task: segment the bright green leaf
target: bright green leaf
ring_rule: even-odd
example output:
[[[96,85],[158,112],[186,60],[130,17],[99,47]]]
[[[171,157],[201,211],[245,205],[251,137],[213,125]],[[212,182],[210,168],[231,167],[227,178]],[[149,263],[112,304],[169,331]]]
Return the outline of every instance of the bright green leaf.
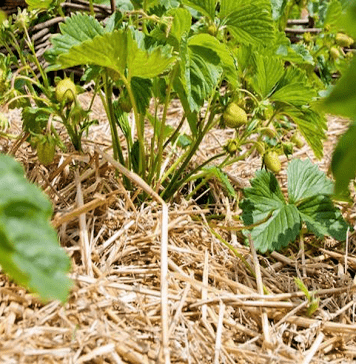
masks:
[[[52,208],[50,203],[42,192],[36,187],[25,180],[23,171],[20,165],[9,156],[0,155],[0,204],[0,262],[2,269],[18,283],[39,294],[43,300],[59,299],[64,302],[68,295],[72,282],[66,275],[70,267],[70,261],[62,248],[58,244],[56,232],[50,224],[49,219],[52,214]]]
[[[270,100],[276,102],[288,104],[296,106],[300,106],[307,105],[312,99],[316,94],[314,89],[303,83],[290,83],[278,89],[270,96]]]
[[[212,20],[213,20],[215,16],[216,0],[183,0],[183,3],[188,6],[196,10],[202,14],[208,17]]]
[[[299,200],[307,199],[318,194],[330,196],[333,192],[333,183],[328,179],[326,177],[325,173],[319,170],[318,166],[314,164],[308,159],[304,161],[295,158],[288,166],[287,172],[288,176],[288,194],[290,203],[294,203]]]
[[[356,149],[355,145],[356,137],[356,124],[354,121],[345,133],[340,139],[334,151],[332,158],[331,166],[332,172],[335,178],[335,193],[338,195],[342,194],[348,191],[349,182],[356,177]]]
[[[264,7],[259,7],[252,3],[248,3],[239,7],[239,9],[229,14],[224,20],[224,24],[235,38],[238,41],[245,44],[254,44],[256,45],[261,44],[265,45],[274,40],[274,30],[271,12]]]
[[[350,66],[346,72],[337,83],[335,87],[326,101],[327,110],[335,114],[346,116],[352,118],[356,118],[356,94],[355,90],[356,78],[356,56],[352,62]]]
[[[167,14],[167,16],[172,16],[173,20],[169,35],[173,36],[180,44],[180,42],[184,34],[188,34],[190,31],[191,24],[192,20],[192,17],[190,13],[187,9],[179,8],[175,8],[177,9],[171,9]]]
[[[246,226],[256,224],[251,231],[251,236],[257,249],[262,252],[278,249],[286,246],[297,237],[304,221],[310,230],[320,237],[327,235],[339,240],[345,240],[347,225],[338,209],[334,207],[330,195],[332,191],[332,184],[321,171],[309,161],[294,160],[289,163],[287,172],[288,182],[289,204],[286,204],[277,180],[271,172],[259,171],[251,182],[251,187],[244,190],[245,198],[240,205],[243,211],[242,217]]]
[[[254,58],[255,68],[255,73],[253,79],[253,84],[256,91],[264,98],[268,96],[273,90],[277,83],[283,75],[284,71],[283,63],[276,57],[272,57],[256,54]]]
[[[302,219],[306,224],[308,229],[314,233],[317,237],[331,236],[337,240],[342,241],[346,240],[347,225],[338,209],[336,209],[330,197],[321,194],[317,194],[307,199],[303,199],[302,202],[297,206]]]
[[[283,107],[283,113],[289,117],[297,125],[299,130],[309,145],[312,149],[316,157],[320,159],[323,155],[323,142],[326,138],[327,123],[325,117],[322,113],[315,111],[311,108]]]

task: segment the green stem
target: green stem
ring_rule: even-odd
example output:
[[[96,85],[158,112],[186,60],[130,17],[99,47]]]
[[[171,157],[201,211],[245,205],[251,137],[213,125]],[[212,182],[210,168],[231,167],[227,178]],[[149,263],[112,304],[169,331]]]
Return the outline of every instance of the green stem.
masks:
[[[95,13],[93,4],[93,0],[89,0],[90,15],[94,17],[95,17]]]
[[[130,77],[127,78],[121,74],[121,78],[127,90],[131,103],[133,110],[136,126],[137,135],[139,144],[139,175],[144,177],[145,166],[146,162],[144,132],[144,115],[140,116],[138,111],[137,104],[131,87],[130,80],[129,82]]]
[[[157,157],[153,166],[153,169],[156,170],[156,176],[158,182],[160,179],[161,168],[162,160],[164,141],[163,137],[166,125],[167,115],[169,104],[170,104],[171,92],[173,86],[173,82],[176,76],[177,70],[178,72],[179,65],[177,64],[171,74],[170,81],[166,92],[166,96],[165,100],[163,113],[161,122],[161,126],[158,137],[158,150]]]
[[[49,88],[49,84],[47,76],[39,62],[35,51],[34,46],[29,35],[28,31],[26,26],[24,26],[24,30],[26,37],[26,41],[27,45],[31,51],[33,55],[34,59],[34,61],[42,77],[45,88],[46,89],[47,89]]]
[[[112,91],[112,85],[110,82],[106,72],[105,71],[104,82],[104,87],[105,99],[103,103],[108,119],[111,131],[112,140],[113,148],[113,156],[116,161],[118,158],[121,164],[125,165],[125,161],[124,159],[120,142],[116,125],[113,105],[112,102],[113,95]]]
[[[196,153],[203,139],[206,134],[210,129],[213,124],[215,113],[210,112],[208,120],[205,126],[202,131],[198,135],[196,141],[192,144],[188,154],[186,158],[183,162],[178,170],[174,175],[167,188],[163,191],[162,196],[163,199],[167,199],[171,198],[177,189],[180,184],[181,186],[182,181],[178,180],[184,172],[188,164],[192,158]],[[210,98],[207,109],[208,111],[213,101],[216,97],[216,93]],[[206,116],[209,114],[207,110]],[[183,181],[186,179],[183,177]]]

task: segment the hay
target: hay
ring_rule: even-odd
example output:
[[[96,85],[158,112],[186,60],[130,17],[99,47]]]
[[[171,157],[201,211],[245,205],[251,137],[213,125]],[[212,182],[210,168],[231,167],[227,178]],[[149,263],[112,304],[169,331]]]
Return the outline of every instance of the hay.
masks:
[[[0,362],[5,363],[201,363],[351,363],[356,361],[356,331],[355,316],[356,294],[356,247],[354,236],[350,233],[347,248],[329,238],[319,242],[313,235],[305,238],[305,266],[298,254],[298,246],[293,244],[283,252],[260,255],[249,249],[236,231],[228,229],[238,224],[233,218],[241,211],[227,202],[220,187],[213,181],[217,203],[212,209],[225,218],[211,225],[219,235],[212,233],[207,220],[212,211],[182,197],[167,207],[150,189],[134,176],[127,174],[138,188],[144,189],[153,199],[141,205],[135,204],[135,194],[125,189],[116,172],[127,173],[101,150],[109,147],[109,132],[105,123],[100,123],[84,141],[85,154],[59,153],[54,164],[46,168],[39,165],[31,148],[25,142],[17,149],[16,156],[24,164],[28,178],[42,187],[53,201],[55,212],[52,223],[58,230],[60,242],[72,259],[73,267],[71,276],[76,283],[67,303],[62,307],[57,301],[43,305],[39,299],[14,284],[4,275],[0,275]],[[248,159],[237,163],[227,171],[237,188],[247,185],[248,180],[260,166],[260,158],[251,155]],[[211,156],[231,136],[229,131],[213,130],[197,156],[198,160]],[[307,287],[320,299],[319,308],[311,318],[306,315],[307,300],[294,284],[294,276],[302,278]],[[330,117],[329,140],[326,144],[326,156],[319,164],[324,170],[328,168],[331,150],[336,138],[345,129],[345,123]],[[19,111],[10,111],[13,131],[18,132]],[[353,225],[356,214],[353,207],[341,206]],[[179,105],[170,115],[172,122],[180,122]],[[14,144],[4,139],[1,146],[4,151],[12,150]],[[298,152],[299,157],[313,156],[307,146]],[[232,245],[237,256],[222,243],[222,238]],[[94,110],[104,120],[99,104]],[[92,140],[100,147],[94,152]],[[284,182],[284,173],[279,178]]]

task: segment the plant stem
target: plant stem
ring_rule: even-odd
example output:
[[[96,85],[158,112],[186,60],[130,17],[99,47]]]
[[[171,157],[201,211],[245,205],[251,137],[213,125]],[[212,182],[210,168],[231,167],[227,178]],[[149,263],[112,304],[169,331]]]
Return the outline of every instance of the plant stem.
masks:
[[[160,177],[161,170],[162,158],[164,141],[163,137],[165,129],[167,117],[167,113],[170,102],[171,92],[173,84],[179,65],[177,64],[171,74],[170,81],[167,88],[166,95],[160,129],[158,136],[158,151],[157,156],[153,165],[153,169],[156,170],[156,175],[157,181],[159,181],[161,176]]]
[[[145,115],[139,115],[138,109],[135,97],[133,93],[130,81],[130,77],[126,78],[124,75],[120,75],[121,79],[125,86],[129,96],[133,110],[136,126],[137,135],[139,146],[139,174],[143,178],[145,173],[146,157],[145,151],[144,128],[144,119]]]
[[[113,147],[113,155],[115,160],[119,159],[120,163],[125,166],[125,161],[123,156],[120,142],[116,125],[114,111],[112,101],[112,86],[107,75],[107,72],[105,72],[104,81],[104,85],[105,101],[103,98],[102,100],[108,119],[111,131]]]
[[[185,178],[181,181],[178,180],[184,172],[188,164],[198,149],[203,139],[206,134],[210,129],[213,124],[215,114],[212,112],[210,112],[208,120],[205,126],[202,131],[198,134],[197,139],[193,143],[186,158],[178,170],[174,175],[167,188],[163,191],[162,196],[163,199],[167,199],[171,198],[179,186],[184,182]],[[208,105],[207,109],[209,111],[211,105],[216,97],[217,93],[214,93],[210,99]],[[208,111],[207,112],[205,116],[206,118],[208,114]]]
[[[94,17],[95,17],[95,13],[93,4],[93,0],[89,0],[90,15]]]

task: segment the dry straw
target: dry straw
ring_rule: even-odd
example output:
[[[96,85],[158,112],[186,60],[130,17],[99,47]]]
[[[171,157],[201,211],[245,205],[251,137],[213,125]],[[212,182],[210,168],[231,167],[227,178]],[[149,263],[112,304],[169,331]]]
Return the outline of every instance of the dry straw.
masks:
[[[44,188],[53,201],[55,212],[52,224],[57,228],[61,243],[71,257],[73,264],[71,276],[76,283],[68,302],[62,307],[57,301],[44,305],[34,296],[12,283],[2,274],[0,282],[0,363],[127,363],[134,364],[175,363],[292,363],[353,363],[356,359],[356,327],[355,323],[356,285],[353,279],[356,271],[356,247],[353,234],[348,235],[347,254],[343,245],[331,240],[319,241],[313,236],[305,237],[305,261],[303,266],[299,257],[297,244],[285,251],[262,256],[247,246],[236,231],[226,228],[238,224],[232,217],[240,213],[238,207],[227,202],[217,182],[213,180],[216,205],[206,207],[178,196],[174,203],[167,206],[149,186],[110,157],[106,123],[101,123],[84,142],[86,155],[82,156],[69,152],[58,156],[55,165],[46,168],[38,164],[33,152],[26,143],[17,146],[16,157],[24,163],[28,177]],[[232,167],[228,172],[238,191],[260,166],[260,158],[252,156]],[[213,130],[197,156],[198,161],[212,155],[231,136],[229,131]],[[305,270],[304,284],[320,299],[318,310],[310,318],[305,314],[309,302],[294,284],[294,278]],[[124,175],[151,198],[141,205],[137,204],[135,192],[125,191],[119,176]],[[326,146],[326,157],[320,165],[326,171],[333,142],[342,129],[338,120],[330,119],[330,140]],[[221,215],[224,219],[214,223],[213,229],[234,248],[238,256],[224,245],[211,231],[210,212]],[[353,224],[356,214],[353,207],[343,210]],[[19,121],[17,110],[9,114],[14,129]],[[171,122],[179,122],[181,115],[178,106]],[[313,156],[305,146],[299,153],[301,157]],[[11,150],[12,144],[2,140],[2,150]],[[101,146],[94,150],[92,140]],[[89,98],[83,95],[81,100],[84,104]],[[282,174],[279,179],[284,183],[286,177]]]

